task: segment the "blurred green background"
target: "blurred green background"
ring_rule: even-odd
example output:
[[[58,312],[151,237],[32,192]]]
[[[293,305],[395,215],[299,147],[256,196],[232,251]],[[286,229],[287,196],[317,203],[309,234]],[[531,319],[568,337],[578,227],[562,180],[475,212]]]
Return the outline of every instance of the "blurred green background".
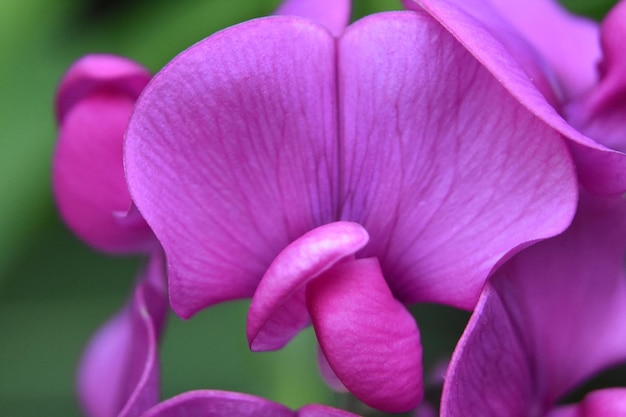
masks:
[[[52,104],[56,85],[66,68],[79,57],[90,52],[106,52],[127,56],[156,71],[183,49],[218,30],[241,21],[271,13],[279,1],[215,0],[187,0],[178,2],[161,0],[127,2],[110,0],[1,0],[0,7],[0,188],[2,195],[0,202],[0,416],[80,416],[74,396],[74,377],[77,360],[85,343],[96,328],[124,303],[138,266],[138,259],[109,257],[92,251],[75,239],[57,218],[50,190],[50,162],[55,139],[55,127]],[[161,352],[164,399],[190,389],[211,388],[241,391],[264,396],[296,407],[309,402],[333,403],[338,400],[321,382],[316,370],[313,333],[308,330],[280,353],[253,354],[248,351],[245,336],[246,301],[217,306],[186,323],[171,316]],[[425,307],[415,312],[426,320],[420,320],[424,340],[438,340],[425,347],[426,360],[432,362],[445,357],[462,328],[466,315]],[[359,16],[380,10],[399,8],[398,2],[391,0],[356,0],[354,15]],[[578,12],[601,17],[613,1],[570,1],[570,7]],[[445,322],[432,320],[432,316],[445,317]]]

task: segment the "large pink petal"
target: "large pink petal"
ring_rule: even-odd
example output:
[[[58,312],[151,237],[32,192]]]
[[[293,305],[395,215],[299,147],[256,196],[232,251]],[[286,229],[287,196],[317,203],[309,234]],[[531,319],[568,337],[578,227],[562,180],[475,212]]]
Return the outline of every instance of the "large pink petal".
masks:
[[[576,219],[565,233],[527,249],[513,258],[499,269],[491,280],[481,308],[475,311],[472,321],[455,352],[444,390],[444,416],[460,416],[465,406],[477,407],[472,414],[489,416],[541,414],[547,412],[559,397],[589,376],[610,365],[626,359],[626,278],[623,261],[626,250],[626,202],[621,197],[600,199],[583,193]],[[516,395],[491,414],[479,412],[501,397],[495,394],[479,400],[481,393],[496,391],[498,386],[510,387]],[[505,345],[507,349],[490,349],[486,340]],[[506,363],[516,362],[518,371],[503,371]],[[498,351],[507,353],[498,358]]]
[[[279,15],[289,15],[298,16],[310,19],[326,27],[336,36],[342,33],[349,21],[351,8],[351,0],[284,0],[277,9],[274,14]]]
[[[148,250],[153,244],[154,239],[150,230],[139,214],[133,210],[125,179],[122,152],[124,132],[135,101],[143,87],[150,80],[150,75],[138,65],[122,58],[98,55],[85,57],[72,66],[61,83],[57,99],[57,111],[59,115],[59,136],[53,161],[53,184],[56,201],[61,215],[70,228],[83,240],[101,250],[122,253]]]
[[[167,305],[167,300],[164,291],[163,257],[155,252],[133,295],[131,302],[118,314],[101,328],[91,341],[81,361],[78,379],[79,398],[88,417],[135,417],[158,402],[159,388],[156,343],[162,328]]]
[[[306,295],[308,308],[319,343],[330,365],[341,382],[359,399],[372,407],[389,412],[404,412],[415,408],[423,396],[421,348],[419,332],[413,318],[406,308],[394,298],[383,277],[378,262],[374,257],[343,262],[333,267],[308,284]]]
[[[345,258],[353,255],[367,243],[369,236],[362,226],[349,222],[334,222],[316,228],[293,242],[282,251],[272,263],[260,282],[254,295],[248,315],[247,334],[251,349],[255,351],[273,350],[281,348],[305,326],[310,324],[304,298],[305,284]]]
[[[524,70],[520,61],[529,62],[529,55],[516,56],[493,32],[489,25],[481,21],[472,10],[477,10],[487,14],[487,3],[482,3],[476,6],[476,1],[468,1],[461,4],[446,0],[405,0],[405,6],[417,10],[425,10],[431,15],[465,47],[520,103],[541,119],[568,138],[577,167],[579,177],[584,186],[598,193],[620,193],[626,190],[626,156],[605,147],[581,133],[564,120],[532,81]]]
[[[602,77],[599,84],[585,95],[570,104],[566,109],[567,116],[573,125],[589,136],[594,138],[599,142],[609,147],[626,152],[626,49],[623,42],[626,37],[626,1],[622,1],[615,6],[603,21],[601,29],[603,51],[605,55],[601,67],[601,73]]]
[[[210,37],[182,53],[157,75],[139,100],[127,133],[126,162],[129,186],[135,202],[161,242],[167,255],[171,302],[174,311],[187,318],[204,307],[224,300],[252,296],[259,281],[275,256],[292,241],[314,227],[334,220],[337,195],[337,133],[334,37],[322,27],[304,19],[280,16],[254,20],[229,28]]]
[[[566,96],[566,100],[578,96],[593,86],[598,80],[597,65],[603,55],[600,48],[598,24],[592,20],[571,14],[557,0],[527,0],[521,1],[503,0],[483,0],[483,7],[490,7],[487,1],[490,1],[506,20],[504,24],[513,26],[525,40],[531,43],[533,47],[541,53],[541,57],[546,60],[558,78]]]
[[[489,271],[511,251],[531,241],[551,236],[563,230],[571,221],[577,198],[575,177],[567,149],[559,133],[540,121],[507,92],[495,78],[446,31],[426,13],[394,12],[370,16],[349,27],[339,42],[340,97],[342,149],[341,218],[361,223],[370,235],[370,242],[359,256],[378,256],[385,276],[395,296],[403,302],[431,301],[472,309]]]
[[[245,394],[212,390],[198,390],[184,393],[169,399],[148,410],[142,417],[188,417],[193,416],[206,417],[295,417],[296,413],[284,406],[265,399]]]

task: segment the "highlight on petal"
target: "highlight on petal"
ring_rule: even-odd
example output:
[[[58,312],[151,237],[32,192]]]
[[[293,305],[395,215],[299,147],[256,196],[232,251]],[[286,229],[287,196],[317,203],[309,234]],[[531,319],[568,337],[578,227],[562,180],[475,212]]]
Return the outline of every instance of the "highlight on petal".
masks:
[[[290,15],[302,17],[310,19],[328,28],[335,36],[339,36],[343,31],[349,22],[351,9],[351,0],[284,0],[273,14],[278,15]]]
[[[608,388],[594,391],[587,395],[582,402],[576,405],[566,406],[552,413],[547,417],[623,417],[626,413],[626,388]]]
[[[304,299],[304,290],[306,283],[318,276],[346,257],[353,255],[367,243],[369,238],[366,230],[360,225],[350,222],[334,222],[315,228],[290,244],[274,260],[261,280],[253,297],[248,315],[247,330],[248,340],[253,351],[275,350],[281,348],[289,341],[304,327],[310,323]]]
[[[444,387],[442,416],[449,417],[471,414],[485,416],[546,414],[560,397],[587,378],[610,365],[626,360],[626,274],[622,265],[626,248],[626,202],[622,197],[602,198],[583,193],[575,220],[564,234],[529,247],[504,264],[492,277],[453,356]],[[488,402],[481,397],[486,391],[490,393]]]
[[[350,26],[338,42],[342,172],[340,189],[344,190],[340,218],[361,223],[370,235],[370,241],[357,257],[378,256],[385,277],[396,298],[404,303],[433,302],[469,309],[475,305],[481,288],[492,268],[516,250],[534,241],[560,233],[571,222],[577,199],[576,179],[569,153],[560,134],[537,118],[523,106],[459,43],[426,13],[390,12],[369,16]]]
[[[183,52],[158,74],[142,94],[129,125],[125,153],[128,182],[134,200],[167,253],[171,304],[177,314],[186,318],[203,308],[222,301],[252,296],[258,283],[272,261],[288,244],[316,226],[334,221],[338,189],[334,179],[337,173],[337,133],[334,38],[326,29],[310,21],[295,17],[275,16],[246,22],[219,32]]]
[[[417,325],[408,310],[394,298],[383,277],[378,262],[375,258],[347,261],[336,265],[308,284],[306,295],[307,305],[319,343],[330,365],[341,382],[358,398],[369,406],[388,412],[404,412],[415,408],[423,396],[422,375],[422,350]]]
[[[163,259],[161,255],[154,254],[135,290],[131,301],[125,308],[102,327],[91,340],[82,358],[77,383],[79,398],[84,410],[89,417],[135,417],[158,402],[159,391],[158,380],[158,362],[156,346],[162,327],[167,306],[167,301],[163,288],[164,282]]]
[[[153,235],[139,213],[133,209],[125,179],[122,153],[124,133],[136,99],[150,79],[150,74],[137,64],[119,57],[104,55],[84,57],[71,67],[60,85],[57,100],[57,111],[59,119],[59,134],[53,161],[53,189],[59,212],[66,223],[81,239],[98,249],[115,253],[145,252],[153,246]]]
[[[295,412],[280,404],[261,398],[245,394],[212,390],[199,390],[184,393],[169,399],[148,410],[142,417],[185,417],[190,416],[213,417],[295,417]]]
[[[579,179],[586,188],[597,193],[614,194],[626,191],[626,155],[609,149],[575,129],[560,115],[549,101],[532,81],[522,67],[517,56],[495,36],[490,28],[470,10],[479,10],[485,13],[485,5],[469,8],[470,3],[464,2],[462,7],[454,1],[442,0],[407,0],[404,5],[419,12],[424,10],[435,19],[463,45],[498,81],[506,89],[528,110],[567,138],[575,161]],[[527,54],[521,58],[530,63]]]

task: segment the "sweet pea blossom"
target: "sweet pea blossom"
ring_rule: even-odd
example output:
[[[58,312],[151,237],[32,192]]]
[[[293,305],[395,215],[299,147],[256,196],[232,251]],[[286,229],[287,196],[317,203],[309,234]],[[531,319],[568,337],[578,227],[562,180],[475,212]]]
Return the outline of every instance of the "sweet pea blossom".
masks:
[[[157,351],[157,343],[163,328],[167,304],[163,263],[162,257],[156,254],[150,260],[138,282],[131,299],[126,306],[100,329],[91,340],[83,355],[80,366],[77,383],[79,398],[83,409],[88,417],[137,417],[159,401],[159,373]]]
[[[402,0],[407,8],[426,11],[441,24],[497,78],[503,86],[533,113],[567,137],[581,183],[587,189],[595,193],[610,194],[626,192],[626,157],[622,151],[626,149],[626,110],[623,97],[626,86],[623,39],[626,5],[624,0],[606,17],[600,32],[596,24],[581,18],[575,18],[551,0],[535,0],[524,2],[501,0]]]
[[[252,350],[279,349],[304,327],[312,323],[324,355],[339,380],[363,402],[388,412],[413,409],[422,397],[420,332],[403,303],[434,302],[471,309],[488,274],[502,259],[534,241],[560,233],[571,221],[577,198],[574,172],[562,135],[527,111],[490,73],[432,18],[421,12],[394,12],[368,16],[336,36],[312,20],[283,16],[258,19],[226,29],[184,51],[155,76],[138,101],[128,127],[125,154],[128,184],[135,203],[163,246],[167,259],[171,307],[184,318],[218,302],[253,296],[247,330]]]
[[[621,197],[598,197],[583,193],[574,223],[565,233],[524,250],[502,266],[489,281],[455,351],[445,380],[442,398],[442,417],[468,416],[601,417],[623,416],[626,411],[626,390],[618,388],[593,391],[579,404],[556,406],[558,400],[586,379],[609,366],[626,360],[626,274],[624,268],[624,258],[626,254],[626,201]]]
[[[125,58],[111,55],[88,55],[73,64],[62,79],[56,97],[56,113],[59,124],[58,140],[53,159],[53,185],[55,200],[62,218],[72,231],[88,244],[100,250],[117,253],[150,252],[157,243],[150,229],[132,204],[125,179],[122,154],[124,132],[134,104],[138,96],[151,78],[151,74],[138,64]]]

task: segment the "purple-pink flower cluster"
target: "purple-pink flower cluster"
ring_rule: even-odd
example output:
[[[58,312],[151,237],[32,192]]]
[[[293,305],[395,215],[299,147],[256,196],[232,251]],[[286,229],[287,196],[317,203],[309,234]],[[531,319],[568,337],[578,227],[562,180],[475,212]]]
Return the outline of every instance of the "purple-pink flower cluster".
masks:
[[[350,412],[313,404],[294,411],[258,397],[210,389],[188,392],[159,403],[158,346],[168,305],[183,319],[221,302],[250,297],[246,333],[252,351],[281,349],[305,327],[312,326],[318,340],[321,375],[333,389],[346,390],[368,406],[386,412],[414,412],[416,416],[436,414],[424,399],[422,344],[419,328],[407,307],[417,303],[437,303],[473,312],[446,371],[440,408],[442,416],[608,417],[626,415],[626,388],[592,391],[578,404],[560,405],[564,395],[603,369],[626,360],[626,154],[626,0],[618,4],[600,25],[567,13],[551,0],[404,0],[406,10],[374,14],[348,25],[349,1],[288,0],[272,16],[244,22],[214,34],[181,53],[154,76],[129,59],[95,54],[75,62],[61,82],[56,99],[59,135],[53,169],[54,190],[61,215],[74,232],[95,248],[114,253],[144,253],[149,259],[127,306],[96,333],[82,359],[78,378],[79,398],[88,416],[350,416]]]

